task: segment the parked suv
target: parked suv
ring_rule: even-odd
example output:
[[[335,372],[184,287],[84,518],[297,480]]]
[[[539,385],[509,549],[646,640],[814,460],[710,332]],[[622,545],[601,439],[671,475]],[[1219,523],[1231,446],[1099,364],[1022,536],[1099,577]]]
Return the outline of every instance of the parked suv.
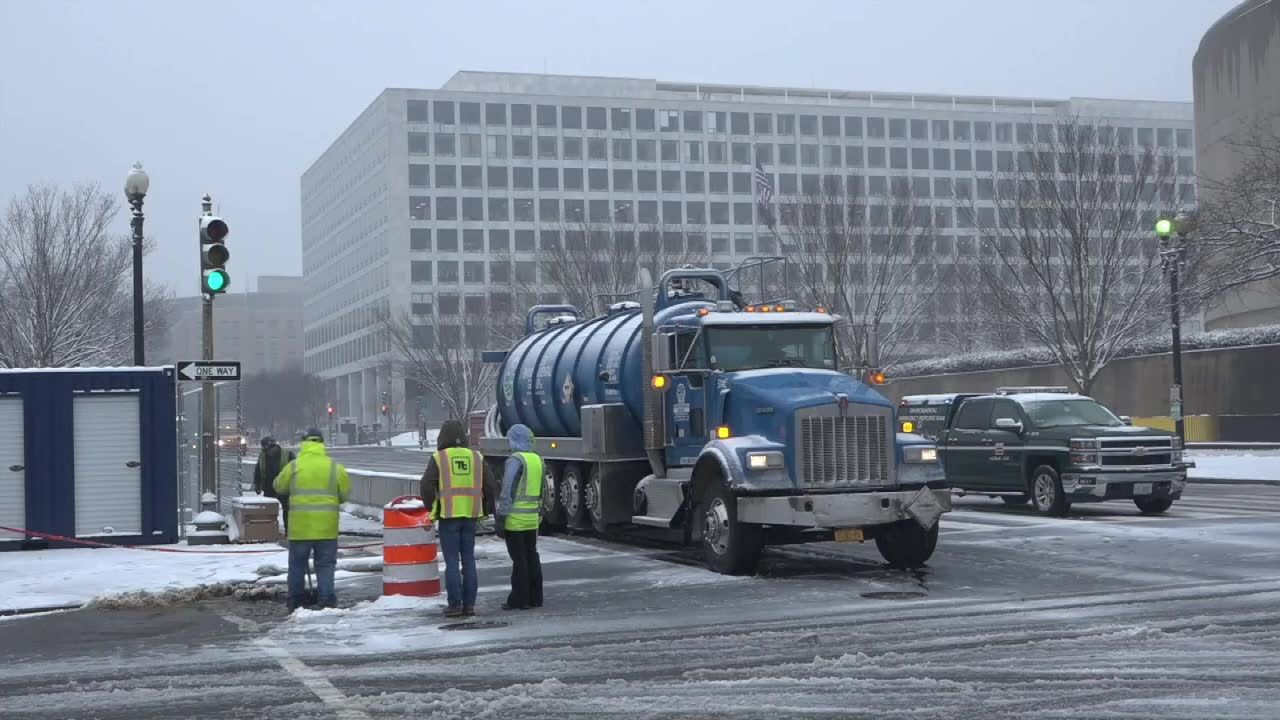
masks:
[[[1002,388],[988,395],[960,394],[906,396],[901,402],[898,415],[901,430],[921,434],[936,441],[950,486],[963,491],[998,496],[1010,506],[1032,501],[1038,512],[1063,516],[1074,502],[1092,502],[1130,498],[1143,513],[1163,513],[1182,495],[1189,463],[1184,462],[1180,439],[1171,432],[1134,426],[1091,398],[1068,392],[1066,388],[1031,388]]]

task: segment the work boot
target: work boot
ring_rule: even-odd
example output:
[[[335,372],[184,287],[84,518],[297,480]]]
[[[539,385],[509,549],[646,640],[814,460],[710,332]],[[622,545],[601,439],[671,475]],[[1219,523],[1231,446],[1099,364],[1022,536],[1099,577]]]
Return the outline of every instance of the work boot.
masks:
[[[474,607],[463,608],[463,617],[474,617],[476,614]]]
[[[454,618],[463,617],[465,612],[463,608],[453,607],[446,607],[443,612],[444,616],[447,618]]]

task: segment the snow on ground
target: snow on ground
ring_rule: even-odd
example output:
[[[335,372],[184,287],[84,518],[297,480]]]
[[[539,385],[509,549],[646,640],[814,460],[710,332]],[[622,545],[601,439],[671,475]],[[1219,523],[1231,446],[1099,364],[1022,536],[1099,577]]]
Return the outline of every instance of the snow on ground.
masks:
[[[211,584],[255,582],[259,576],[256,571],[264,565],[287,566],[287,550],[270,545],[248,546],[205,546],[200,553],[166,552],[120,548],[65,549],[0,553],[0,610],[56,606],[79,605],[100,597],[140,591],[160,592]],[[184,544],[150,547],[189,550]]]
[[[417,448],[419,445],[419,434],[416,430],[397,435],[392,438],[392,447],[406,447]],[[433,449],[435,446],[439,430],[428,430],[426,434],[427,449]]]
[[[1280,451],[1266,451],[1262,450],[1242,452],[1236,451],[1197,450],[1188,453],[1188,459],[1194,461],[1197,466],[1189,471],[1189,477],[1254,480],[1280,480]]]

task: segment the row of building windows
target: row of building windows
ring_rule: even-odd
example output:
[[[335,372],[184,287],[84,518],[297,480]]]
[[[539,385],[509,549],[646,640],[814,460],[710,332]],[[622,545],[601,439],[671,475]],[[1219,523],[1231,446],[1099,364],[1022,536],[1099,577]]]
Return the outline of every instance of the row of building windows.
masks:
[[[664,223],[670,225],[752,225],[755,221],[755,203],[693,200],[655,200],[624,201],[542,198],[497,198],[463,197],[459,208],[459,198],[444,196],[434,197],[434,210],[430,197],[414,196],[410,198],[410,220],[424,221],[507,222],[642,224]],[[880,200],[894,198],[920,200],[929,198],[930,178],[895,178],[871,177],[869,200]],[[1139,199],[1148,202],[1195,203],[1195,185],[1189,184],[1156,186],[1148,183],[1138,191]],[[935,183],[939,199],[970,198],[971,185],[955,188],[955,195],[943,194],[944,188]],[[993,184],[979,182],[977,200],[994,202]],[[1122,183],[1113,197],[1126,198],[1133,197],[1135,190],[1132,183]],[[873,220],[886,204],[868,204]],[[937,211],[950,213],[950,207],[942,206]],[[784,202],[779,207],[785,208],[796,203]],[[1014,197],[1011,189],[1006,197]]]
[[[489,102],[469,102],[410,100],[406,104],[407,122],[447,125],[534,127],[556,129],[669,132],[699,132],[738,135],[789,135],[834,137],[838,136],[1016,144],[1053,143],[1056,131],[1054,123],[1011,122],[812,114],[587,106],[583,106]],[[1100,125],[1097,130],[1100,142],[1168,148],[1192,148],[1192,130],[1183,128],[1119,127]]]
[[[677,164],[720,164],[786,166],[918,169],[989,171],[993,169],[1012,170],[1016,164],[1025,166],[1033,150],[989,150],[962,148],[844,145],[836,144],[702,141],[652,140],[621,138],[537,137],[495,135],[435,133],[436,158],[486,158],[490,160],[529,159],[550,160],[574,160]],[[1037,153],[1048,168],[1061,167],[1067,173],[1074,164],[1073,155],[1045,150]],[[430,155],[432,134],[408,133],[408,146],[410,155]],[[1114,154],[1121,169],[1134,167],[1138,160],[1138,153],[1121,152]],[[1175,156],[1179,174],[1190,175],[1194,170],[1192,155]],[[1175,155],[1161,151],[1160,161],[1173,166]]]

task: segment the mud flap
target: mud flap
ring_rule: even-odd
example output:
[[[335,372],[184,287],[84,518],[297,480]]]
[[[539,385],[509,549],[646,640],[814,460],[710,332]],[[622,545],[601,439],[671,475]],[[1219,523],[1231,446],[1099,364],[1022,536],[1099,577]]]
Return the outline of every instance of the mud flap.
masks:
[[[904,506],[903,510],[914,519],[923,529],[928,530],[934,526],[942,514],[950,509],[941,503],[932,489],[923,486]]]

